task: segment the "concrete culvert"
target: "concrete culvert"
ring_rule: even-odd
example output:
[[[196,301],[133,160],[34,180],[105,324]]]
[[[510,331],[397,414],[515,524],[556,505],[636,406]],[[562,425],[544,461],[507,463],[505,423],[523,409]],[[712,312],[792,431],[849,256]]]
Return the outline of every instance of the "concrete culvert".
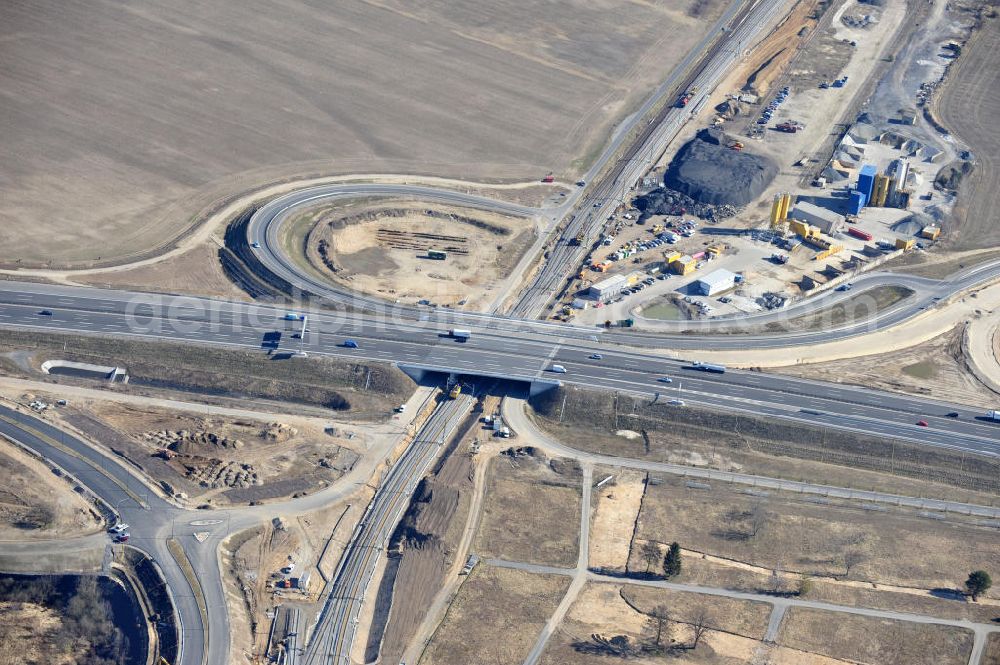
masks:
[[[729,140],[721,131],[705,129],[699,132],[697,136],[682,147],[668,168],[664,178],[665,186],[681,192],[704,204],[744,206],[759,197],[778,173],[778,165],[767,157],[752,154],[744,150],[738,151],[728,148],[735,140]]]

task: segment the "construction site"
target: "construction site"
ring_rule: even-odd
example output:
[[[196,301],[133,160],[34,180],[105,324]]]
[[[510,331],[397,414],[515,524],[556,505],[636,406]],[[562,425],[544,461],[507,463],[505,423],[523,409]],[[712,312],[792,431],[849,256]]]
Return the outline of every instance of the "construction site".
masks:
[[[295,223],[310,227],[304,241],[307,261],[325,277],[365,294],[377,295],[393,302],[411,304],[429,304],[475,310],[481,309],[500,294],[503,284],[535,241],[535,230],[532,220],[482,211],[472,211],[444,206],[402,202],[394,206],[357,203],[309,213]]]
[[[871,4],[851,1],[829,10],[803,2],[722,87],[679,138],[681,148],[669,151],[608,219],[554,315],[557,319],[595,325],[633,325],[655,329],[660,321],[744,315],[781,308],[798,299],[836,288],[849,289],[851,279],[908,253],[929,251],[948,234],[955,193],[954,173],[967,172],[970,153],[957,147],[947,132],[921,112],[933,103],[936,88],[977,22],[974,13],[959,5],[928,17],[929,25],[913,36],[902,3]],[[909,38],[908,48],[896,58],[896,50]]]

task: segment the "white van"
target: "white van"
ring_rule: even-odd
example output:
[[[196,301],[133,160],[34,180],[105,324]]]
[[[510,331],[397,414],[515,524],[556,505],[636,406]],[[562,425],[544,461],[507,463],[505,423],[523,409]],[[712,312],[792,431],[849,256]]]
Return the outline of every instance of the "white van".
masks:
[[[557,373],[567,373],[567,371],[565,367],[561,365],[556,364],[551,366],[551,371]]]

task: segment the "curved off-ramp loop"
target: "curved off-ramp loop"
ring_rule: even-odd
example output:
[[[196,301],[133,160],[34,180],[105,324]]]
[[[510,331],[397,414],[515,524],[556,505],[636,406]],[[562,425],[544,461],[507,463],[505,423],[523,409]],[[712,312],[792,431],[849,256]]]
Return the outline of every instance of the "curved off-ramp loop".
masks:
[[[702,337],[710,347],[722,341],[720,336],[710,334],[743,326],[756,326],[785,320],[822,309],[857,296],[861,290],[883,286],[903,286],[914,291],[914,295],[896,306],[865,319],[848,323],[834,330],[776,333],[764,335],[741,335],[737,345],[751,347],[807,344],[851,337],[891,327],[903,322],[941,300],[1000,278],[1000,261],[989,262],[960,271],[942,280],[889,272],[868,273],[853,280],[858,289],[851,292],[830,292],[800,301],[782,310],[738,317],[676,322],[655,333],[608,331],[602,329],[532,320],[494,314],[400,305],[329,283],[305,271],[282,247],[281,236],[283,225],[305,209],[324,203],[360,198],[411,198],[528,218],[549,215],[562,209],[539,209],[457,191],[417,185],[366,183],[351,183],[308,188],[278,198],[264,205],[253,214],[246,228],[246,244],[260,243],[254,255],[264,268],[306,293],[311,293],[353,310],[382,317],[384,321],[426,321],[448,325],[473,325],[478,327],[556,335],[580,339],[602,335],[605,340],[629,345],[655,347],[673,342],[690,347],[694,338]]]
[[[963,339],[963,345],[970,369],[979,381],[998,394],[997,404],[996,408],[1000,409],[1000,307],[971,320],[966,327]]]

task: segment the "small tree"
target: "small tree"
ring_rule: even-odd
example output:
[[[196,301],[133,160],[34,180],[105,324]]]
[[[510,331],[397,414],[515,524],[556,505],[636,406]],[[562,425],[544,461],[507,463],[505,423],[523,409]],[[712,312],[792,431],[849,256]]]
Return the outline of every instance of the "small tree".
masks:
[[[756,538],[766,527],[770,520],[770,516],[760,503],[755,503],[749,512],[748,520],[749,538]]]
[[[866,560],[867,558],[863,552],[857,549],[850,549],[845,551],[843,556],[845,571],[845,577],[849,577],[851,572],[852,568]]]
[[[981,594],[985,593],[992,585],[992,580],[990,575],[986,571],[980,570],[971,572],[965,583],[966,590],[975,603]]]
[[[672,542],[664,559],[664,573],[667,578],[671,578],[680,574],[682,565],[681,556],[681,550],[678,542]]]
[[[660,550],[658,544],[652,541],[647,541],[642,545],[641,550],[642,557],[646,564],[646,573],[649,573],[652,565],[658,561],[660,557]]]
[[[799,581],[798,590],[798,596],[803,597],[810,593],[813,589],[814,584],[812,578],[806,575],[802,575]]]
[[[693,639],[691,649],[695,650],[713,622],[712,615],[702,606],[696,613],[691,623],[693,634]]]
[[[649,622],[655,632],[655,646],[661,650],[663,647],[663,640],[670,640],[671,631],[669,611],[664,605],[658,605],[649,612]]]

